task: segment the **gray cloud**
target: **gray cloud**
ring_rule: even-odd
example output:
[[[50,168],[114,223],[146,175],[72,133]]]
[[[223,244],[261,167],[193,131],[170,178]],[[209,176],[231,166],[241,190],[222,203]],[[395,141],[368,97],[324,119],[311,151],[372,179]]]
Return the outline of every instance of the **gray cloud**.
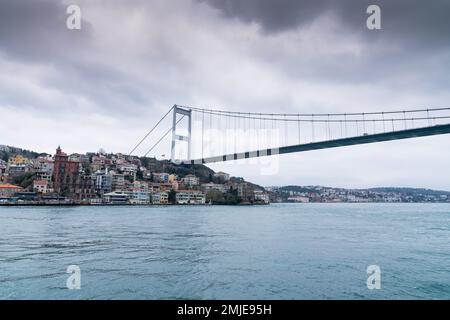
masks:
[[[424,44],[433,44],[437,46],[448,46],[450,27],[449,13],[450,9],[450,3],[445,0],[438,0],[425,3],[419,0],[342,0],[338,1],[330,0],[281,0],[277,1],[267,0],[249,0],[245,1],[235,0],[198,0],[208,4],[217,9],[227,18],[236,18],[245,23],[258,23],[266,34],[277,33],[301,27],[310,24],[324,14],[331,13],[335,15],[343,25],[353,32],[363,33],[367,36],[372,35],[393,37],[400,41],[406,40]],[[380,5],[382,11],[383,33],[378,33],[369,32],[366,27],[366,8],[372,4]],[[373,38],[368,38],[369,42]]]
[[[59,1],[46,0],[28,1],[24,0],[8,1],[4,0],[0,2],[0,49],[7,54],[13,59],[23,59],[27,61],[38,61],[50,63],[56,63],[62,60],[66,62],[70,61],[74,48],[89,47],[92,40],[92,29],[87,21],[83,21],[83,29],[77,32],[72,32],[66,28],[66,21],[67,17],[66,10],[67,6]]]
[[[198,0],[218,10],[223,17],[248,24],[253,23],[259,25],[263,34],[270,37],[287,33],[296,33],[309,28],[316,23],[321,23],[325,15],[336,21],[328,26],[324,25],[323,33],[318,33],[317,37],[327,36],[326,40],[339,44],[347,38],[354,38],[360,46],[356,53],[348,51],[329,53],[326,46],[320,47],[316,55],[304,54],[304,48],[299,48],[295,54],[283,54],[283,48],[275,47],[268,50],[255,50],[255,54],[277,65],[294,78],[303,77],[312,81],[327,81],[333,83],[347,82],[356,84],[367,83],[388,82],[393,81],[392,85],[397,85],[395,78],[400,74],[406,74],[413,69],[420,74],[425,74],[434,69],[432,85],[430,85],[430,78],[416,79],[417,83],[428,90],[447,87],[450,80],[450,74],[438,66],[443,63],[447,65],[450,61],[450,57],[446,54],[450,49],[450,2],[441,0],[424,3],[418,0],[380,0],[376,1],[366,0],[357,1],[347,0],[338,1],[328,0],[283,0],[279,1],[263,0],[250,0],[246,1],[232,0],[216,0],[206,1]],[[377,31],[368,30],[366,26],[366,9],[371,4],[379,4],[382,12],[382,30]],[[296,41],[294,38],[285,41]],[[274,54],[275,50],[282,53]],[[273,56],[279,55],[279,60]]]

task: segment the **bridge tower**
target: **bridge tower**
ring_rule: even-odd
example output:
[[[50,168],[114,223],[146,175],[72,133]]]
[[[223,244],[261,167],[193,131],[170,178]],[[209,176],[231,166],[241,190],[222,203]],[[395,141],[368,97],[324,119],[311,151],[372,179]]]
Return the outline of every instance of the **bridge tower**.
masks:
[[[192,121],[192,110],[188,109],[181,108],[176,105],[173,108],[173,115],[172,132],[171,155],[171,161],[174,162],[176,161],[175,157],[176,153],[175,152],[177,141],[183,142],[187,142],[188,148],[187,154],[187,158],[190,162],[191,158],[191,143]],[[179,122],[187,116],[188,124],[188,135],[186,136],[177,134],[176,130]],[[183,115],[179,120],[178,115]]]

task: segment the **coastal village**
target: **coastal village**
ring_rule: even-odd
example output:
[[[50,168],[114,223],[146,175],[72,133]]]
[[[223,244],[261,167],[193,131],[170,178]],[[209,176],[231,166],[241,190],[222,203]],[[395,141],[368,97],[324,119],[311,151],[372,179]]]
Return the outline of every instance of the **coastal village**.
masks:
[[[450,203],[450,192],[416,188],[401,188],[387,187],[363,189],[352,189],[336,188],[320,186],[282,186],[284,187],[273,186],[264,188],[270,195],[272,200],[277,202],[298,203],[441,203],[445,202]]]
[[[347,189],[318,186],[284,186],[262,187],[247,181],[240,177],[233,177],[223,172],[215,172],[204,165],[177,165],[167,160],[158,160],[154,158],[142,158],[121,154],[109,154],[102,150],[94,153],[78,154],[66,154],[59,146],[53,155],[28,151],[18,148],[0,145],[0,205],[127,205],[209,204],[232,205],[283,203],[358,203],[371,202],[394,203],[422,202],[450,202],[450,192],[424,189],[402,188]]]
[[[167,160],[160,161],[153,158],[141,158],[120,154],[108,154],[100,149],[97,153],[75,154],[67,154],[58,146],[54,155],[38,154],[7,146],[0,146],[0,204],[12,205],[17,204],[74,204],[87,205],[128,204],[132,205],[205,204],[269,204],[269,197],[263,188],[252,184],[239,177],[233,177],[223,172],[215,172],[203,165],[176,165]]]

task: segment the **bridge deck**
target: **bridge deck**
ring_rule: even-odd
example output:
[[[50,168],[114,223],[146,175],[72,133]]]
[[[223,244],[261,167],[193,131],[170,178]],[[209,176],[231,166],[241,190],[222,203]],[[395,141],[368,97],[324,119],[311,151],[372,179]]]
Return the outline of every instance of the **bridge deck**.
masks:
[[[397,131],[368,135],[324,141],[305,144],[301,144],[288,146],[284,146],[279,148],[265,149],[248,152],[244,152],[192,160],[180,161],[183,164],[202,164],[220,162],[258,157],[306,151],[340,147],[353,145],[364,144],[387,141],[437,135],[450,133],[450,124],[446,124],[427,127]]]

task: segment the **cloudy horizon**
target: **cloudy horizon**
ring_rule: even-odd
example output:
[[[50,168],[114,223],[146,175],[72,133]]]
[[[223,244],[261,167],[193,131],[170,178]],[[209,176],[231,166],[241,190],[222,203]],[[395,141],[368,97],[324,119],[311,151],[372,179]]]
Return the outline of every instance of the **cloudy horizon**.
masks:
[[[94,151],[102,148],[109,152],[129,152],[136,143],[172,105],[212,106],[234,111],[319,113],[380,111],[448,107],[450,99],[450,2],[442,0],[426,3],[419,1],[375,1],[249,0],[105,1],[0,0],[0,143],[51,154],[59,144],[68,153]],[[351,188],[362,188],[382,186],[417,187],[450,190],[450,135],[430,137],[284,155],[279,158],[279,172],[275,175],[262,175],[259,166],[232,162],[210,165],[215,170],[222,170],[262,185],[321,185]],[[71,4],[79,5],[82,11],[82,30],[68,30],[66,7]],[[381,6],[382,30],[368,30],[366,9],[371,3]],[[168,142],[155,155],[167,154]]]

